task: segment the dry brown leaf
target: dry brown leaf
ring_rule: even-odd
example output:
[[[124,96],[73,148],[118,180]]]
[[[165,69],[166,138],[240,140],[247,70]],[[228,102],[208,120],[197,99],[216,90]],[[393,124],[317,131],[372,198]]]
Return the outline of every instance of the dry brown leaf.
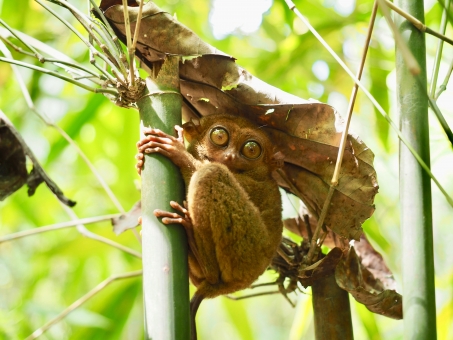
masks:
[[[341,259],[343,255],[342,249],[336,247],[331,250],[326,256],[312,265],[303,269],[299,271],[299,282],[305,287],[313,285],[315,281],[329,276],[333,274],[337,265]]]
[[[26,182],[28,186],[28,195],[32,196],[40,184],[44,182],[57,197],[61,202],[71,207],[77,204],[73,201],[69,200],[52,180],[48,176],[44,171],[37,160],[16,129],[4,114],[0,110],[0,201],[4,199],[22,187]],[[28,174],[26,166],[26,155],[33,162],[33,170]]]
[[[402,319],[402,296],[394,290],[385,289],[382,283],[371,274],[361,263],[353,247],[351,247],[347,256],[343,257],[337,266],[335,274],[337,284],[343,289],[347,291],[359,302],[365,305],[370,311],[395,319]]]
[[[134,205],[126,214],[116,218],[112,219],[113,230],[116,235],[118,235],[129,229],[132,229],[138,226],[138,220],[141,215],[141,201],[137,201]]]
[[[265,83],[238,66],[234,59],[204,42],[188,28],[178,22],[169,14],[162,11],[151,1],[144,5],[137,50],[137,54],[145,68],[151,69],[154,62],[163,60],[167,54],[183,56],[180,68],[180,87],[183,98],[183,116],[187,119],[217,113],[227,113],[248,118],[266,131],[274,141],[277,149],[285,154],[285,163],[282,174],[274,175],[280,186],[299,196],[316,217],[320,215],[329,187],[338,151],[339,140],[343,126],[343,122],[333,107],[326,104],[304,100]],[[373,154],[359,138],[349,134],[338,187],[333,196],[325,224],[340,236],[358,240],[362,232],[361,224],[374,212],[373,200],[378,188],[375,171],[373,167]],[[100,5],[121,40],[125,41],[123,10],[119,0],[104,1]],[[131,25],[134,30],[138,11],[137,7],[129,7]]]

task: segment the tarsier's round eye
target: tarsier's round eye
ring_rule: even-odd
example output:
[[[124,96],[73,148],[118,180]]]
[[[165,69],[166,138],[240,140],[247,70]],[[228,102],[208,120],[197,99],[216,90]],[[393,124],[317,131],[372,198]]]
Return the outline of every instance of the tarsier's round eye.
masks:
[[[259,157],[260,156],[262,151],[261,147],[257,142],[253,141],[249,141],[245,143],[241,151],[244,156],[251,159],[255,159]]]
[[[229,138],[228,132],[223,128],[219,127],[217,127],[212,130],[210,134],[210,137],[213,143],[219,146],[224,146],[228,144]]]

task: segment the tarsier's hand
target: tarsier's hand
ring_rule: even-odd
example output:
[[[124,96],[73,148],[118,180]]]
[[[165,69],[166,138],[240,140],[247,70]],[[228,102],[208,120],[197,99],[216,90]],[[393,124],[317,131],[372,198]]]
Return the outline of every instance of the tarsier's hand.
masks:
[[[137,171],[140,175],[144,162],[144,153],[159,153],[169,158],[175,165],[180,166],[183,164],[189,154],[185,149],[183,137],[183,129],[179,126],[174,126],[178,134],[178,137],[173,137],[158,129],[150,128],[145,128],[144,131],[145,137],[137,143],[138,154],[136,156],[137,161],[136,166]]]

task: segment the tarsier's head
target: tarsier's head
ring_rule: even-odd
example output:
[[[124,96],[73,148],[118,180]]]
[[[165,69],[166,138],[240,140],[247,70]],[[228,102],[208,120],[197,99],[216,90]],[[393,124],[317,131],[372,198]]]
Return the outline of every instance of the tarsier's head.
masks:
[[[195,157],[201,160],[207,160],[224,164],[233,172],[238,173],[261,169],[268,173],[283,165],[283,156],[280,152],[275,153],[274,147],[265,132],[251,122],[246,119],[225,114],[215,114],[196,120],[184,124],[185,137],[190,143],[189,150]]]

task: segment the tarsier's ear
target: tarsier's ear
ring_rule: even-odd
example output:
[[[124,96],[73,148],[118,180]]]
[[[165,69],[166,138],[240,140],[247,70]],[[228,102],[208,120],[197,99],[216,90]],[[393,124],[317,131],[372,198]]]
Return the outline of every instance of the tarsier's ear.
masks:
[[[284,164],[284,159],[285,157],[283,153],[279,151],[272,155],[270,162],[270,165],[273,170],[280,168],[282,168]]]
[[[188,142],[190,143],[194,137],[201,133],[201,127],[200,120],[198,119],[191,118],[191,121],[186,123],[182,126],[184,130],[184,135]]]

